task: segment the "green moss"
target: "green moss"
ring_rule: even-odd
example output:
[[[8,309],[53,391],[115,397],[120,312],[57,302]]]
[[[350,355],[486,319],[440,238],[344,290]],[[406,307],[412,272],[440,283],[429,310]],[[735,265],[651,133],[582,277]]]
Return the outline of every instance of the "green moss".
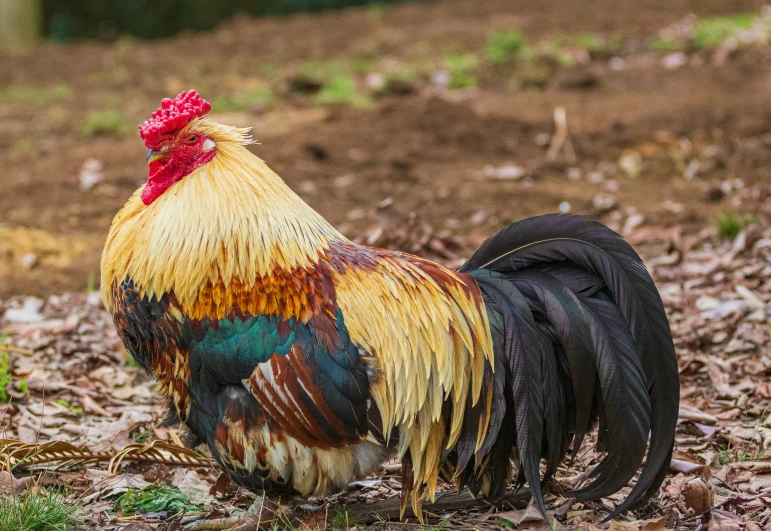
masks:
[[[80,126],[80,133],[84,136],[90,137],[99,136],[119,136],[129,131],[129,126],[121,114],[116,110],[108,110],[104,111],[90,113],[83,121]]]

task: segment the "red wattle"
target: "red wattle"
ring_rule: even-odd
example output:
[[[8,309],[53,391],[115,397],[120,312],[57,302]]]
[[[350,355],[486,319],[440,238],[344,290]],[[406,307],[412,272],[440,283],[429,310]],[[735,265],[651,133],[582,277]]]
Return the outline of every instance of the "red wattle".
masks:
[[[183,154],[178,154],[167,159],[161,159],[151,162],[148,166],[148,180],[140,195],[142,200],[145,205],[149,205],[159,197],[175,183],[183,178],[199,167],[208,162],[214,157],[215,152],[212,150],[201,154],[191,162],[187,162]]]

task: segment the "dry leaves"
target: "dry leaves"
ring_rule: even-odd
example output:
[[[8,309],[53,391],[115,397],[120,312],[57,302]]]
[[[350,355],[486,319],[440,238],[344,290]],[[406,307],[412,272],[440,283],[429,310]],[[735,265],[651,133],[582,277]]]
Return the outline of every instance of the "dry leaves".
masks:
[[[570,489],[586,483],[588,474],[602,456],[585,447],[570,469],[561,468],[546,498],[558,528],[658,531],[664,528],[757,531],[771,524],[771,312],[771,190],[744,189],[745,201],[762,214],[760,227],[749,229],[731,242],[719,242],[709,230],[694,236],[683,236],[678,228],[646,226],[642,217],[632,212],[618,220],[639,248],[656,250],[647,262],[661,292],[672,327],[681,373],[681,406],[671,475],[651,501],[611,524],[599,523],[613,505],[631,490],[630,485],[610,501],[581,503],[566,499]],[[213,517],[230,514],[234,506],[255,498],[235,486],[195,452],[175,454],[181,439],[174,431],[158,428],[164,409],[157,403],[152,380],[126,362],[126,354],[97,295],[71,295],[43,300],[20,297],[0,302],[0,327],[10,333],[11,404],[0,406],[4,436],[31,444],[41,459],[36,466],[89,465],[75,470],[76,478],[68,482],[98,518],[109,519],[109,500],[129,488],[143,488],[149,481],[170,484],[212,510]],[[437,231],[416,217],[398,218],[385,203],[378,210],[379,224],[358,239],[364,243],[404,250],[456,265],[479,242],[457,239],[445,231]],[[401,488],[398,463],[385,464],[378,476],[354,483],[346,491],[322,500],[308,500],[307,513],[314,504],[335,507],[397,498]],[[496,526],[499,520],[521,528],[552,529],[553,521],[545,522],[533,506],[523,510],[472,510],[450,515],[427,515],[438,522],[445,518],[454,525]],[[24,488],[29,480],[19,467],[13,474],[0,472],[0,491],[4,493]],[[475,215],[475,224],[487,222],[482,210]],[[170,468],[151,462],[184,464]],[[162,441],[147,445],[143,442],[158,438]]]

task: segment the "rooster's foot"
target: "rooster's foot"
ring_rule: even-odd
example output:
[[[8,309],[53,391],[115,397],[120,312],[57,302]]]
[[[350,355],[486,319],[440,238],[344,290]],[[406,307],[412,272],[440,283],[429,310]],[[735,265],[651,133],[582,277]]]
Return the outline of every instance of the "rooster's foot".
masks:
[[[277,517],[277,508],[268,499],[263,496],[255,501],[246,512],[242,511],[228,518],[223,518],[208,520],[199,520],[185,526],[185,531],[255,531],[259,529],[272,529],[274,523]]]

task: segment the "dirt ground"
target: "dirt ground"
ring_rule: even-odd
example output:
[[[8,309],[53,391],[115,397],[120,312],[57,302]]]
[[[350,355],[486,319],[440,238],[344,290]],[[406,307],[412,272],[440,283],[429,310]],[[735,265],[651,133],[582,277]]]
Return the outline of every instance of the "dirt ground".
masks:
[[[235,486],[202,456],[181,449],[176,431],[158,427],[164,414],[151,379],[130,362],[97,292],[99,258],[111,218],[146,177],[145,148],[134,129],[167,97],[193,87],[214,104],[212,119],[252,129],[259,143],[251,148],[280,174],[294,190],[351,238],[456,264],[496,230],[517,219],[558,210],[591,215],[622,233],[642,253],[662,295],[672,329],[681,377],[681,405],[671,475],[651,501],[608,525],[598,523],[630,487],[608,500],[581,504],[567,497],[600,459],[596,451],[583,452],[549,484],[548,505],[555,523],[532,522],[523,497],[493,506],[437,506],[428,513],[430,529],[567,529],[653,531],[664,529],[755,531],[771,528],[771,234],[771,102],[771,9],[758,2],[734,0],[581,0],[447,0],[255,20],[237,18],[206,34],[186,34],[156,43],[123,38],[110,43],[46,44],[31,52],[0,55],[0,332],[0,381],[11,401],[0,405],[0,434],[0,458],[19,444],[51,443],[51,464],[99,451],[102,464],[72,462],[56,471],[52,485],[64,485],[83,510],[86,529],[176,530],[199,519],[214,519],[245,508],[255,496]],[[392,510],[401,489],[397,463],[388,463],[378,474],[327,500],[326,513],[299,507],[293,516],[311,529],[388,529],[379,510]],[[764,29],[758,41],[727,40],[711,47],[695,46],[694,20],[748,12]],[[169,509],[117,510],[116,498],[151,485],[170,485],[194,503],[183,515]],[[492,30],[521,29],[539,56],[493,67],[485,51]],[[13,475],[0,469],[0,487],[16,490],[27,471],[22,465]],[[564,35],[587,45],[548,50]],[[126,458],[118,475],[104,469],[115,454]],[[358,506],[366,514],[354,524],[346,511]],[[419,529],[414,518],[390,529]],[[158,441],[166,450],[148,459]],[[666,40],[674,38],[688,43],[673,48]]]
[[[533,41],[552,34],[590,32],[643,36],[693,13],[703,16],[758,10],[757,1],[542,2],[468,0],[413,4],[259,20],[236,19],[211,33],[183,35],[159,43],[122,39],[112,43],[47,44],[32,52],[0,56],[0,88],[52,90],[65,83],[70,92],[62,99],[0,98],[0,165],[4,190],[0,196],[0,254],[8,259],[0,268],[0,297],[15,294],[49,295],[94,286],[101,248],[111,217],[145,178],[144,147],[132,128],[156,109],[160,99],[192,87],[208,98],[264,78],[286,96],[269,108],[223,113],[220,121],[253,126],[260,144],[253,149],[317,210],[353,237],[378,221],[377,204],[393,201],[388,211],[399,218],[414,212],[438,229],[446,228],[475,242],[515,219],[555,210],[565,201],[573,211],[601,216],[606,209],[597,194],[612,195],[616,210],[641,213],[649,224],[682,223],[687,233],[710,225],[717,213],[733,210],[719,187],[738,178],[745,186],[768,179],[771,55],[766,48],[735,52],[728,61],[692,61],[678,69],[666,69],[656,60],[615,71],[605,59],[558,70],[536,90],[516,90],[491,73],[470,91],[443,91],[421,82],[396,95],[379,96],[369,109],[348,106],[318,107],[286,91],[294,75],[307,61],[350,60],[365,56],[408,62],[442,55],[443,51],[479,52],[490,29],[520,27]],[[545,147],[537,141],[555,130],[552,115],[556,106],[565,106],[577,160],[545,161]],[[126,126],[118,135],[83,136],[80,126],[92,112],[115,109],[125,118]],[[103,167],[99,185],[82,190],[77,174],[90,157]],[[690,158],[707,148],[714,156],[693,180],[681,178]],[[628,153],[642,153],[643,160],[635,178],[613,173]],[[523,168],[525,179],[490,179],[483,168]]]

